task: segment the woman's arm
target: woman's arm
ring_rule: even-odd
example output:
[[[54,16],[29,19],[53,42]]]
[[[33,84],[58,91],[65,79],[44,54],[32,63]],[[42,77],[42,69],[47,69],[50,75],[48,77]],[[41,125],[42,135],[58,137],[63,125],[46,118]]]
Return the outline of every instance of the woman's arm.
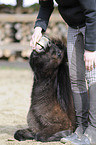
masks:
[[[79,0],[79,1],[82,6],[84,10],[84,12],[86,19],[86,25],[85,40],[85,49],[91,51],[95,51],[96,49],[96,0]]]
[[[30,46],[33,48],[31,49],[35,49],[36,43],[37,42],[39,41],[42,36],[42,32],[46,31],[50,16],[54,8],[53,0],[39,0],[40,8],[39,13],[37,17],[37,19],[35,23],[34,32],[31,39],[30,44]]]
[[[96,0],[79,0],[79,1],[82,6],[84,10],[84,12],[86,19],[86,24],[85,39],[85,48],[84,57],[85,65],[86,69],[90,71],[95,67],[96,67]]]
[[[50,16],[53,11],[54,7],[53,0],[39,0],[40,8],[39,13],[37,17],[37,19],[35,23],[35,27],[39,26],[40,27],[42,28],[42,31],[46,31],[47,26],[49,21]]]

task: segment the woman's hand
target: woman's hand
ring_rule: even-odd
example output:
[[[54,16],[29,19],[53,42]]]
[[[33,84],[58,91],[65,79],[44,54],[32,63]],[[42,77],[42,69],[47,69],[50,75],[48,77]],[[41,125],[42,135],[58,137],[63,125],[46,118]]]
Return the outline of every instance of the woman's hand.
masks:
[[[90,52],[92,51],[85,50],[84,55],[85,66],[87,70],[91,71],[95,66],[96,68],[96,51]]]
[[[35,49],[36,45],[36,42],[38,42],[42,36],[42,28],[40,27],[36,27],[34,30],[34,32],[31,39],[30,44],[30,46],[33,48],[31,49]]]

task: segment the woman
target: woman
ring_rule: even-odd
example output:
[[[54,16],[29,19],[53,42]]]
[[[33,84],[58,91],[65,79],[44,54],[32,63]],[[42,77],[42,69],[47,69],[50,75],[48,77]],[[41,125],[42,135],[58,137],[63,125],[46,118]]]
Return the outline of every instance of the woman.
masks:
[[[71,82],[72,89],[74,102],[76,114],[76,123],[77,127],[75,131],[72,135],[65,138],[62,138],[61,141],[64,142],[70,141],[74,144],[85,144],[96,143],[96,137],[95,139],[96,129],[96,67],[96,35],[96,0],[56,0],[57,4],[58,4],[58,8],[61,15],[68,25],[69,26],[68,31],[67,49],[69,65],[69,69]],[[34,50],[35,49],[36,41],[37,43],[42,36],[42,32],[46,31],[50,16],[54,8],[53,0],[41,0],[39,2],[40,4],[40,8],[38,16],[35,25],[35,30],[31,40],[30,44]],[[90,99],[88,101],[88,97],[86,85],[86,80],[87,80],[89,92]],[[88,116],[89,118],[89,123],[88,120]]]

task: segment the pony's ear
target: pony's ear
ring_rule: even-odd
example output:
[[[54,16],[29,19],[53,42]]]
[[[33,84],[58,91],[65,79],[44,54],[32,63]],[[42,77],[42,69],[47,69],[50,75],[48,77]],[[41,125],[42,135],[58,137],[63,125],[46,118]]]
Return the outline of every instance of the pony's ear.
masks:
[[[72,99],[71,86],[70,84],[69,71],[68,67],[67,62],[64,62],[64,59],[59,67],[57,78],[57,98],[62,108],[66,111],[68,111],[71,106],[72,102],[71,103]]]

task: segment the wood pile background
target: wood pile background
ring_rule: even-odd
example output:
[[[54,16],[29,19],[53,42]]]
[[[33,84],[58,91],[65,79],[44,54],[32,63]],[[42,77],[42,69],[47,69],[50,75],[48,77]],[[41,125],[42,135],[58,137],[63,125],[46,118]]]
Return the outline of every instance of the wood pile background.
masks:
[[[29,58],[31,51],[30,45],[30,40],[32,35],[34,31],[34,25],[37,15],[38,14],[31,15],[33,14],[0,14],[0,58],[6,58],[11,61],[12,61],[19,57],[25,58]],[[51,38],[62,39],[62,40],[66,45],[67,30],[67,26],[63,21],[59,14],[53,14],[50,20],[47,30],[45,34],[46,35],[51,39]]]

